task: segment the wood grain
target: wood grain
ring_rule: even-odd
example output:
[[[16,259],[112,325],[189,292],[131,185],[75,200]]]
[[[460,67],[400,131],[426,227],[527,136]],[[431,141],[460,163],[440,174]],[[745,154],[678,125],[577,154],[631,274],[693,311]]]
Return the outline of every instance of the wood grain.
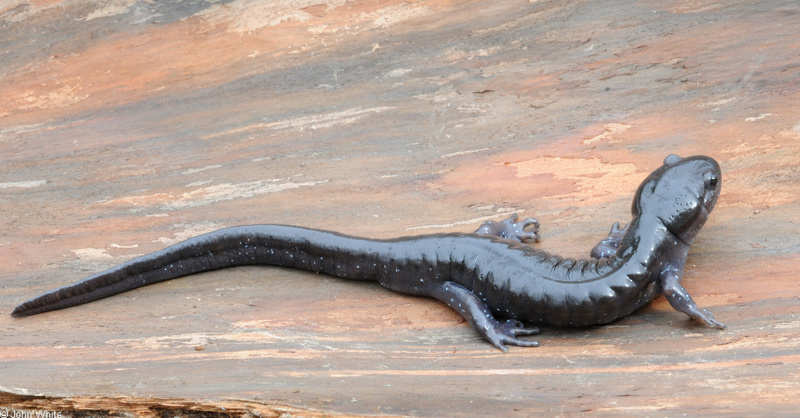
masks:
[[[714,213],[692,248],[684,284],[697,301],[730,327],[724,331],[702,328],[671,308],[663,299],[610,326],[576,330],[544,329],[541,347],[501,353],[478,338],[456,314],[434,301],[395,294],[375,286],[277,268],[238,268],[155,285],[84,306],[22,319],[0,314],[0,390],[17,395],[0,398],[7,408],[43,408],[48,399],[62,411],[80,410],[80,399],[109,399],[124,407],[146,398],[188,405],[236,403],[242,412],[289,404],[298,411],[369,415],[510,415],[595,413],[612,415],[753,414],[797,412],[800,395],[800,216],[800,12],[795,1],[574,1],[314,0],[191,2],[14,0],[0,4],[0,309],[7,313],[25,299],[186,238],[221,227],[255,223],[286,223],[375,237],[472,230],[482,221],[518,212],[542,221],[540,247],[568,256],[584,256],[614,221],[627,221],[634,188],[668,153],[713,155],[723,168],[723,191]],[[25,396],[44,395],[35,407]]]

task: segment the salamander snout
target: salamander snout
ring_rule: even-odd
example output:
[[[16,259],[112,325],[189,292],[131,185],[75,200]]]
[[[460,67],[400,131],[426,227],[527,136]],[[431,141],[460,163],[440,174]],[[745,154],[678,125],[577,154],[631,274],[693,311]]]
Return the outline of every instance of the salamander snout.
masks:
[[[650,175],[641,186],[634,202],[634,212],[653,215],[659,219],[667,229],[689,245],[697,234],[705,223],[716,202],[721,190],[721,172],[718,163],[712,158],[705,156],[695,156],[683,158],[673,154],[664,159],[664,165]]]

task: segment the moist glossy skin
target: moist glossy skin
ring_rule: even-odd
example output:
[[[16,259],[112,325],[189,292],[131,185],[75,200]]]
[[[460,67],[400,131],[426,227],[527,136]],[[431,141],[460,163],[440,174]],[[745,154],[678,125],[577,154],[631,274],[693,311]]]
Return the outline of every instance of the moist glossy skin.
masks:
[[[713,327],[724,328],[708,311],[699,308],[680,284],[689,248],[716,203],[721,184],[719,166],[713,159],[703,156],[683,158],[670,154],[664,164],[645,179],[634,196],[631,222],[621,230],[616,223],[608,237],[592,249],[593,258],[579,260],[562,258],[534,248],[522,242],[537,239],[538,222],[530,218],[518,223],[515,215],[502,222],[486,221],[474,234],[436,234],[375,241],[331,232],[281,225],[256,225],[227,228],[196,237],[154,253],[143,256],[22,303],[11,313],[15,318],[82,304],[142,286],[195,273],[234,266],[259,264],[292,267],[351,279],[376,281],[394,291],[438,299],[460,313],[479,334],[504,352],[507,345],[538,346],[540,342],[518,337],[538,333],[538,328],[523,326],[522,322],[560,326],[585,326],[608,323],[632,313],[663,293],[674,308]]]

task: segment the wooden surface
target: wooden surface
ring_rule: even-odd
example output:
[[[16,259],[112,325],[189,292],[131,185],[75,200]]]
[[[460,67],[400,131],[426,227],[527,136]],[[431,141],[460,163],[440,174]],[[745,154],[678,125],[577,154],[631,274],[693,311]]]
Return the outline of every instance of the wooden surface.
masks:
[[[478,338],[460,317],[435,301],[399,295],[375,286],[277,268],[239,268],[158,284],[84,306],[23,319],[0,315],[0,390],[21,395],[43,394],[53,399],[52,410],[80,409],[80,399],[109,400],[123,411],[140,400],[195,405],[285,405],[318,412],[375,415],[509,415],[595,413],[614,415],[752,414],[797,412],[800,401],[800,214],[800,8],[796,1],[475,1],[311,0],[194,2],[13,0],[0,4],[0,312],[8,313],[24,300],[142,254],[215,228],[252,223],[288,223],[373,237],[474,230],[482,220],[504,218],[510,211],[535,216],[542,222],[540,247],[569,256],[584,256],[614,221],[628,221],[631,196],[639,182],[670,153],[712,155],[723,166],[723,192],[714,212],[692,248],[684,284],[697,301],[730,327],[724,331],[701,327],[670,308],[663,298],[611,326],[575,330],[543,329],[543,347],[500,352]],[[26,397],[0,397],[7,408],[45,408]]]

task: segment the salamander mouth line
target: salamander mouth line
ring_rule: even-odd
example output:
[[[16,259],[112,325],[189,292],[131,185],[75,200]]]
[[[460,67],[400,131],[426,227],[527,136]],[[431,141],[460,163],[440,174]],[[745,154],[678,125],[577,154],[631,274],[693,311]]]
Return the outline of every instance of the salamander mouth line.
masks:
[[[710,207],[709,209],[702,198],[698,200],[700,209],[698,215],[694,217],[691,221],[691,223],[695,223],[699,219],[703,218],[708,219],[710,212]],[[668,226],[668,223],[660,216],[656,216],[665,228],[673,236],[685,245],[687,246],[691,246],[691,243],[686,241],[681,235]]]

